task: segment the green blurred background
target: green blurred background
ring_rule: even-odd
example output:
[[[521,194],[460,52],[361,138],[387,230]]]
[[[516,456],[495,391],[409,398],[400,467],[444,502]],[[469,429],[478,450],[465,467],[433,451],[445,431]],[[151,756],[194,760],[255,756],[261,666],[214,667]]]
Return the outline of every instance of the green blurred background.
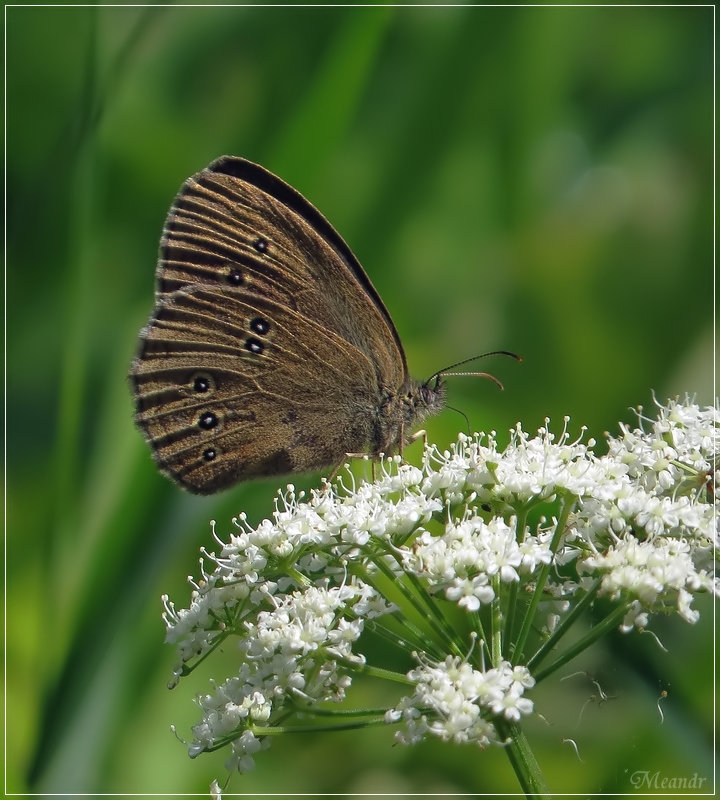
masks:
[[[278,480],[248,484],[211,499],[185,495],[157,473],[134,422],[125,374],[152,303],[157,243],[168,206],[182,181],[221,154],[245,155],[284,177],[326,214],[358,255],[395,318],[414,376],[424,377],[455,360],[498,347],[522,353],[524,363],[492,358],[481,364],[505,382],[504,393],[486,381],[458,378],[449,385],[449,402],[468,414],[472,428],[504,431],[518,420],[531,431],[548,415],[557,431],[566,413],[597,437],[634,418],[628,407],[688,391],[705,404],[713,399],[713,7],[479,7],[261,8],[171,7],[14,7],[7,9],[7,742],[9,790],[20,792],[205,792],[212,777],[223,777],[223,752],[190,760],[168,726],[185,736],[198,716],[191,697],[208,687],[212,664],[168,692],[174,651],[163,643],[160,596],[164,591],[185,607],[201,544],[212,548],[209,519],[225,534],[232,516],[244,509],[255,523],[270,513]],[[631,792],[629,774],[644,769],[670,776],[712,775],[712,608],[705,602],[703,620],[693,628],[673,618],[653,624],[670,653],[661,652],[650,636],[614,637],[585,656],[576,669],[590,670],[612,699],[600,704],[589,678],[550,679],[532,694],[546,723],[532,724],[528,735],[554,792]],[[256,771],[233,779],[231,789],[243,792],[517,792],[505,753],[447,746],[392,747],[392,729],[280,739],[258,759]],[[446,445],[465,424],[449,410],[428,425],[431,440]],[[395,689],[358,683],[357,704],[392,703]],[[655,705],[661,689],[669,690],[663,725]],[[317,486],[318,475],[295,480],[298,486]],[[581,762],[563,738],[577,741]]]

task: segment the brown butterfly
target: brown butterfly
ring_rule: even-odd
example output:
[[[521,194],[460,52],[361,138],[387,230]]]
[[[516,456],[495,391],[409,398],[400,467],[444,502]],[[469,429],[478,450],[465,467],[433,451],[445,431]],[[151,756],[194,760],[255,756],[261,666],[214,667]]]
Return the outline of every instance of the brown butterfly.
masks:
[[[183,184],[168,214],[160,244],[155,306],[148,324],[140,333],[139,351],[129,371],[136,404],[136,421],[148,440],[161,471],[190,491],[207,495],[249,478],[310,471],[337,466],[350,454],[368,453],[373,456],[402,449],[415,425],[444,406],[445,390],[441,372],[422,383],[410,379],[401,342],[387,309],[357,259],[328,221],[296,190],[260,166],[240,158],[223,156]]]

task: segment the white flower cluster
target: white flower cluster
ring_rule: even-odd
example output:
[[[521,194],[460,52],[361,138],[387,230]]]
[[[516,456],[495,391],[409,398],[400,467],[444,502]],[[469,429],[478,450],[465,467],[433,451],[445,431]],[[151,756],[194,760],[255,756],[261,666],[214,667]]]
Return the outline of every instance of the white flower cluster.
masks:
[[[516,723],[522,715],[532,713],[534,703],[522,695],[536,683],[525,666],[514,666],[503,660],[498,667],[485,670],[473,669],[470,664],[457,657],[447,656],[443,662],[428,662],[409,672],[408,677],[416,684],[413,697],[402,698],[397,707],[386,712],[386,721],[392,723],[402,721],[405,727],[396,733],[396,740],[403,744],[414,744],[430,736],[457,743],[473,743],[483,748],[493,744],[504,744],[487,715],[501,716]]]
[[[675,610],[688,622],[695,622],[700,614],[691,607],[692,594],[699,591],[718,592],[718,582],[715,574],[718,540],[717,505],[703,500],[717,496],[716,489],[720,488],[720,472],[715,470],[715,462],[720,449],[720,426],[716,408],[702,408],[690,402],[670,401],[666,407],[660,406],[657,420],[639,420],[649,425],[649,430],[622,428],[622,437],[610,438],[608,455],[598,461],[602,464],[623,465],[614,481],[607,481],[602,488],[580,502],[574,521],[586,547],[578,565],[579,574],[602,575],[601,593],[615,600],[624,596],[631,601],[622,627],[624,631],[647,625],[649,613]]]
[[[528,535],[519,543],[516,538],[515,518],[510,518],[510,525],[500,518],[493,518],[487,524],[482,518],[465,514],[466,518],[458,522],[449,521],[442,536],[435,535],[429,531],[424,531],[417,537],[412,551],[405,554],[407,569],[425,580],[429,588],[444,587],[445,597],[470,611],[477,611],[481,604],[488,604],[495,598],[495,592],[491,584],[492,577],[497,575],[503,583],[520,582],[520,574],[531,575],[541,563],[549,564],[552,559],[548,532],[536,536]]]
[[[247,770],[272,729],[294,712],[311,713],[318,703],[343,700],[354,674],[383,666],[366,664],[361,635],[368,627],[406,654],[417,651],[420,666],[397,678],[413,683],[416,692],[387,713],[386,720],[403,723],[400,740],[411,744],[426,735],[484,745],[500,741],[493,719],[516,720],[533,709],[524,693],[534,682],[526,667],[509,664],[501,654],[524,653],[523,661],[531,664],[534,644],[525,639],[542,625],[529,618],[503,632],[523,631],[523,642],[501,641],[503,614],[550,607],[555,621],[546,628],[546,637],[575,602],[605,594],[625,616],[623,630],[646,625],[651,613],[675,611],[688,622],[698,618],[690,603],[697,592],[718,592],[714,556],[717,537],[712,487],[719,483],[713,464],[720,440],[716,409],[671,401],[647,431],[622,429],[622,437],[610,439],[608,455],[595,456],[593,441],[570,440],[566,427],[557,439],[547,425],[531,437],[518,424],[505,448],[499,449],[495,435],[462,436],[447,452],[428,447],[421,470],[393,459],[382,462],[378,481],[313,491],[307,501],[289,485],[271,518],[252,528],[242,515],[218,555],[206,553],[189,609],[179,609],[164,597],[167,640],[177,646],[180,659],[174,681],[189,672],[223,642],[237,642],[238,669],[198,700],[203,719],[194,727],[190,755],[230,745],[229,767]],[[452,628],[439,608],[437,595],[465,611],[466,629]],[[476,660],[458,658],[476,635],[484,648]],[[494,620],[492,651],[482,628]]]
[[[461,503],[467,501],[468,492],[474,490],[477,504],[488,503],[494,511],[511,511],[546,500],[551,500],[562,490],[578,497],[589,493],[603,475],[588,449],[595,443],[591,440],[586,444],[580,440],[570,441],[566,428],[558,438],[546,427],[540,428],[536,436],[531,436],[518,425],[511,433],[510,442],[503,450],[499,450],[495,433],[466,436],[461,434],[456,445],[441,454],[436,450],[430,452],[429,460],[434,463],[434,469],[428,470],[422,489],[432,496],[441,493],[448,501]]]
[[[262,745],[248,726],[268,724],[271,716],[274,699],[287,696],[310,697],[316,700],[341,700],[350,680],[338,671],[335,658],[352,658],[351,646],[362,630],[362,620],[347,620],[341,616],[342,609],[350,607],[358,592],[346,586],[327,589],[313,587],[284,596],[272,611],[261,611],[254,622],[246,622],[244,634],[239,643],[241,662],[237,674],[216,687],[214,694],[201,695],[197,701],[203,712],[203,720],[193,728],[194,740],[190,748],[191,757],[212,748],[225,738],[232,741],[237,731],[244,731],[238,740],[232,742],[233,756],[228,763],[243,772],[252,766],[252,755]]]

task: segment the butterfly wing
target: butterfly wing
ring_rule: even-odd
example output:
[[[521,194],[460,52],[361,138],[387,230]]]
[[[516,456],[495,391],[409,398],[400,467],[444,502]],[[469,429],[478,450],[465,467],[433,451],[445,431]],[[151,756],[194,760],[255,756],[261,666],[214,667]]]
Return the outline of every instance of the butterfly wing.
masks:
[[[157,275],[157,300],[176,290],[196,284],[239,287],[287,306],[310,320],[315,320],[370,357],[382,385],[397,391],[407,378],[406,360],[397,331],[384,304],[357,259],[328,221],[296,190],[260,166],[240,158],[224,156],[185,182],[176,198],[167,219],[161,244]]]
[[[385,306],[351,250],[323,216],[294,189],[258,165],[240,158],[222,157],[183,184],[168,214],[161,242],[157,273],[156,303],[151,320],[140,336],[140,351],[130,370],[137,404],[136,420],[148,439],[161,470],[193,492],[211,493],[246,478],[313,470],[338,464],[349,453],[393,447],[402,428],[393,405],[410,385],[400,339]]]
[[[377,402],[377,375],[367,356],[334,332],[283,304],[245,288],[219,288],[200,284],[162,296],[141,338],[141,350],[130,371],[137,402],[136,419],[151,445],[160,469],[186,488],[196,493],[212,493],[247,478],[314,470],[337,464],[349,453],[364,448],[372,436],[373,412]]]

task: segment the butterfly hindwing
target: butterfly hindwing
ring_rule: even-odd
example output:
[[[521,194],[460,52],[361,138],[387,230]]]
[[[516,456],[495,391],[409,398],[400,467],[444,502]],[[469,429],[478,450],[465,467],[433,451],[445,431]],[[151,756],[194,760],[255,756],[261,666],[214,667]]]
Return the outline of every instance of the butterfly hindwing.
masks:
[[[245,290],[200,285],[170,293],[158,304],[142,338],[142,347],[131,371],[137,402],[137,421],[151,445],[160,468],[185,487],[200,493],[215,491],[245,478],[313,470],[337,464],[353,446],[364,449],[372,433],[367,428],[378,389],[374,367],[364,354],[314,321],[281,304]]]

